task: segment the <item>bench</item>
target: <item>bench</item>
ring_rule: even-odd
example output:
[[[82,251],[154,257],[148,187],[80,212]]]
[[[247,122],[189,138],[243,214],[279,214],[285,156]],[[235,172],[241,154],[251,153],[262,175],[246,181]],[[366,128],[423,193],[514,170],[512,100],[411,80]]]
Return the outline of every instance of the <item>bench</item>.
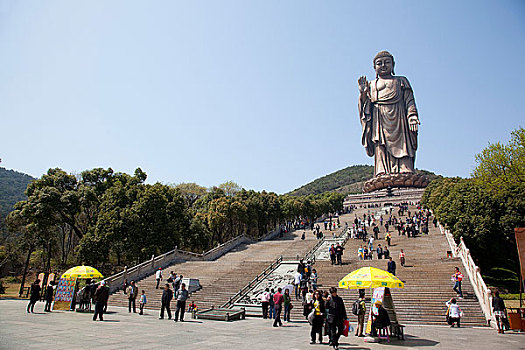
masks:
[[[392,323],[390,326],[390,331],[392,336],[396,336],[399,340],[404,340],[404,328],[405,326],[398,323]]]

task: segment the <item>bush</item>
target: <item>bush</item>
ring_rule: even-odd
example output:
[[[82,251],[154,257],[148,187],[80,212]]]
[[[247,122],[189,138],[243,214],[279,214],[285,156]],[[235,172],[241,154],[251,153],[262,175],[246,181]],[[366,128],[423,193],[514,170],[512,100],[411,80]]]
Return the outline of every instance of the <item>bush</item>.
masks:
[[[519,300],[520,298],[520,294],[500,294],[500,297],[505,300]]]

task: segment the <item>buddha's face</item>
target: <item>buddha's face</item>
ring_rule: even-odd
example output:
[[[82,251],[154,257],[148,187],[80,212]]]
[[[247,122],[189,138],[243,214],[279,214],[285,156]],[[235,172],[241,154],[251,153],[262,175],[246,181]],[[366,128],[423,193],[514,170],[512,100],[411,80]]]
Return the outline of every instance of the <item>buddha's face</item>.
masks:
[[[376,72],[377,75],[382,76],[388,76],[392,75],[393,68],[394,64],[392,58],[388,57],[380,57],[375,60],[374,64]]]

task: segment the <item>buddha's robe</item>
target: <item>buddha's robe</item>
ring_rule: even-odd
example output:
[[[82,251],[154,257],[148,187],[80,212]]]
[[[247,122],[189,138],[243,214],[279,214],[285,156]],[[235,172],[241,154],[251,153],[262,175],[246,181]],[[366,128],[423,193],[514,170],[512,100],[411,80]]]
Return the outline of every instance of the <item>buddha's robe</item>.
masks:
[[[383,79],[379,78],[370,82],[367,97],[364,101],[359,98],[359,110],[362,127],[362,141],[368,156],[375,156],[375,176],[384,174],[407,173],[415,172],[414,165],[417,146],[417,133],[409,130],[409,118],[418,116],[412,89],[406,77],[398,76],[393,76],[392,79]]]

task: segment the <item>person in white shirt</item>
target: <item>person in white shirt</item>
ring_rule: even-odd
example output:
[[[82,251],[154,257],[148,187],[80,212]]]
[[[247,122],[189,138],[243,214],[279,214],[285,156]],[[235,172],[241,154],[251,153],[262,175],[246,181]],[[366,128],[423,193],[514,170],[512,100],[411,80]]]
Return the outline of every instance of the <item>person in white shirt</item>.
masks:
[[[162,268],[159,268],[156,272],[156,289],[160,288],[159,287],[160,282],[162,279]]]
[[[457,304],[457,302],[455,298],[453,298],[446,302],[446,305],[448,308],[446,313],[448,322],[451,327],[454,327],[454,323],[456,323],[458,328],[460,328],[460,318],[462,317],[463,313],[461,309]]]
[[[266,288],[264,292],[262,294],[261,292],[260,299],[262,304],[262,308],[263,318],[266,319],[268,318],[268,308],[270,304],[270,295],[269,288]]]
[[[302,280],[302,276],[300,272],[297,271],[294,276],[294,284],[295,296],[296,300],[299,300],[300,294],[300,285]]]

